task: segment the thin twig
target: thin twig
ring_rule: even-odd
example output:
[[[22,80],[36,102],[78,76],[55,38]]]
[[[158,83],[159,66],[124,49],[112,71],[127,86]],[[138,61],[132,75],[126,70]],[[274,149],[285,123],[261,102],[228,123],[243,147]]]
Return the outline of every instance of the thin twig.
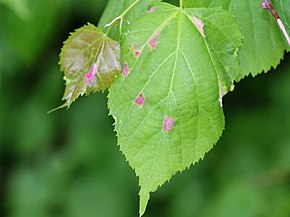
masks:
[[[262,2],[262,6],[265,10],[269,10],[270,12],[273,16],[277,22],[285,37],[290,47],[290,38],[282,21],[277,12],[274,8],[273,5],[272,5],[270,0],[263,0]]]
[[[123,17],[119,16],[114,19],[109,23],[104,26],[107,27],[108,27],[114,24],[117,20],[121,20],[122,18]]]

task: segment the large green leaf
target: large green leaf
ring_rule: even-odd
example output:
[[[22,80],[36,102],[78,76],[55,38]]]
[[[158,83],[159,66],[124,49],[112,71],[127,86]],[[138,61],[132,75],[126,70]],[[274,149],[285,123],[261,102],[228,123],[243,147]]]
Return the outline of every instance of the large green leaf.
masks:
[[[115,128],[117,132],[119,145],[129,163],[139,177],[140,191],[140,216],[144,213],[150,194],[173,176],[176,172],[184,170],[204,157],[205,153],[210,150],[220,137],[224,128],[224,118],[221,101],[224,94],[231,89],[233,81],[238,75],[236,71],[232,71],[238,47],[241,45],[241,34],[233,16],[229,13],[221,9],[182,9],[165,3],[161,3],[154,7],[154,12],[143,15],[138,21],[126,27],[121,43],[121,59],[123,66],[123,72],[113,84],[109,90],[109,102],[110,114],[115,118]]]
[[[66,100],[65,104],[61,107],[69,106],[81,95],[93,92],[106,90],[114,80],[116,76],[120,71],[120,64],[119,60],[120,50],[119,42],[114,41],[107,36],[100,30],[90,23],[72,33],[68,40],[65,42],[60,55],[60,61],[61,69],[64,73],[64,78],[66,82],[66,86],[63,100]]]
[[[275,20],[269,12],[263,10],[261,6],[261,1],[251,1],[229,0],[184,0],[185,7],[216,7],[221,6],[225,9],[234,13],[237,18],[237,21],[241,27],[241,31],[244,37],[243,44],[239,53],[239,60],[242,73],[242,78],[250,73],[254,76],[263,71],[267,72],[273,67],[277,67],[284,54],[284,50],[289,50],[289,48],[284,37]],[[289,31],[290,4],[290,0],[282,1],[276,0],[272,2],[279,12]]]
[[[105,25],[109,23],[117,17],[121,15],[129,6],[133,4],[137,0],[109,0],[109,1],[103,14],[98,25],[98,26],[101,30],[106,31]],[[141,0],[141,1],[137,3],[137,5],[132,8],[132,9],[125,18],[127,20],[122,24],[125,26],[139,18],[146,10],[150,10],[150,8],[153,4],[154,3],[160,2],[162,0]],[[120,36],[118,25],[117,25],[110,31],[109,36],[115,40],[119,40]]]

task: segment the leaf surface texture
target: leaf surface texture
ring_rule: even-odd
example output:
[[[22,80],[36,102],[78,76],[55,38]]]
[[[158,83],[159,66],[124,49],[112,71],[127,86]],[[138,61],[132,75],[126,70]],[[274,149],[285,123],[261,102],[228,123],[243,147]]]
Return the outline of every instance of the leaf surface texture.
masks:
[[[241,75],[240,79],[250,74],[250,73],[254,76],[264,71],[265,72],[269,71],[272,67],[276,68],[283,57],[285,50],[289,50],[289,47],[273,16],[269,12],[262,9],[261,5],[261,1],[243,0],[245,1],[235,0],[185,0],[184,3],[185,7],[222,7],[235,15],[238,23],[241,27],[241,31],[244,37],[242,46],[239,52],[239,60],[241,71]],[[290,20],[290,0],[272,0],[273,5],[280,15],[289,34],[290,32],[289,24]]]
[[[73,32],[66,42],[65,42],[60,55],[60,61],[61,69],[64,73],[64,77],[66,84],[65,92],[63,98],[66,102],[62,107],[69,106],[81,95],[99,91],[104,91],[111,85],[120,71],[120,46],[118,42],[114,41],[108,37],[100,30],[92,24],[89,24]]]
[[[205,153],[210,150],[220,137],[224,128],[224,118],[221,101],[224,94],[232,89],[233,82],[239,74],[235,69],[237,49],[241,44],[241,34],[233,16],[228,12],[220,8],[200,9],[181,9],[165,3],[155,5],[155,10],[151,13],[145,13],[137,22],[133,22],[125,28],[121,43],[121,60],[123,71],[109,90],[109,102],[110,114],[114,116],[119,145],[129,163],[134,169],[139,178],[140,190],[140,216],[144,213],[150,194],[172,177],[176,172],[184,170],[204,157]]]

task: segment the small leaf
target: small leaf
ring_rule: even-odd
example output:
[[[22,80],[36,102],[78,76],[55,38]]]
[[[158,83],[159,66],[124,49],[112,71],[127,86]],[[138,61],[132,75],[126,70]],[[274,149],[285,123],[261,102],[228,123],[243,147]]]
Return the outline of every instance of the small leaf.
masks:
[[[140,215],[144,214],[150,194],[172,177],[176,172],[184,170],[204,157],[205,153],[210,150],[220,137],[224,128],[224,117],[221,105],[221,96],[232,89],[233,82],[238,73],[235,69],[236,55],[242,37],[234,18],[229,12],[221,9],[183,9],[164,3],[155,6],[151,13],[145,14],[126,28],[121,43],[121,50],[122,64],[126,64],[126,75],[119,76],[109,90],[109,102],[110,114],[114,116],[119,145],[130,165],[139,177],[140,191]],[[137,49],[140,55],[135,55]]]
[[[60,61],[61,69],[64,73],[64,78],[66,82],[65,92],[63,98],[67,102],[62,107],[70,106],[80,95],[87,94],[94,92],[106,90],[111,85],[115,78],[119,73],[121,69],[119,61],[120,49],[119,43],[109,38],[100,30],[92,24],[89,24],[73,32],[66,42],[65,42],[60,55]]]
[[[265,72],[269,71],[272,67],[276,68],[283,57],[285,50],[289,50],[289,47],[277,23],[270,13],[262,9],[261,5],[262,1],[260,0],[255,1],[251,0],[247,1],[235,0],[184,0],[185,7],[222,7],[225,9],[230,11],[236,15],[237,21],[241,27],[241,31],[244,37],[243,45],[238,53],[241,71],[241,77],[238,78],[237,81],[250,74],[255,76],[263,71]],[[290,12],[290,0],[284,1],[272,0],[273,4],[280,14],[281,18],[285,23],[286,28],[289,32]]]

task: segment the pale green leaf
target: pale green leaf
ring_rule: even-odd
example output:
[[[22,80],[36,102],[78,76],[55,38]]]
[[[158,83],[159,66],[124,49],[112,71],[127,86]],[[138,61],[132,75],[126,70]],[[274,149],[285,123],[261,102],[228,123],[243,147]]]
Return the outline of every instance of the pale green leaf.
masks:
[[[118,77],[109,90],[109,102],[110,114],[114,116],[119,145],[129,163],[134,169],[139,178],[140,190],[140,216],[144,213],[150,194],[172,177],[176,172],[184,170],[204,157],[205,153],[210,150],[220,137],[224,128],[224,118],[221,101],[224,94],[232,88],[233,81],[238,75],[234,68],[236,53],[242,37],[233,16],[228,12],[219,8],[211,9],[183,9],[164,3],[156,5],[153,13],[147,13],[126,28],[121,43],[121,60],[123,67],[123,73]]]
[[[242,73],[241,78],[251,73],[254,76],[264,71],[269,71],[273,66],[275,69],[283,57],[285,50],[289,50],[287,43],[273,16],[269,12],[262,9],[260,0],[258,1],[224,0],[184,0],[184,5],[187,7],[216,7],[220,6],[227,10],[228,10],[235,14],[237,21],[241,27],[241,31],[244,37],[243,44],[239,52],[239,60]],[[289,0],[282,1],[280,0],[273,0],[273,4],[280,13],[283,21],[285,22],[289,33],[290,4]]]
[[[66,84],[65,92],[63,98],[66,102],[62,107],[69,106],[81,95],[99,91],[104,91],[111,85],[117,75],[120,71],[120,62],[119,58],[120,52],[120,46],[118,42],[114,41],[108,37],[100,30],[92,24],[89,24],[73,32],[66,42],[65,42],[60,55],[60,61],[61,69],[64,73],[64,77]]]
[[[133,4],[137,0],[109,0],[105,10],[103,13],[99,23],[98,26],[101,30],[105,32],[107,30],[106,29],[105,25],[108,24],[117,17],[121,15],[129,6]],[[142,14],[149,10],[151,6],[155,3],[162,1],[160,0],[142,0],[130,11],[129,12],[125,18],[126,19],[123,23],[124,27],[130,23],[130,22],[134,21],[139,18]],[[109,32],[109,36],[115,40],[119,40],[120,36],[119,28],[116,24],[113,29]]]

